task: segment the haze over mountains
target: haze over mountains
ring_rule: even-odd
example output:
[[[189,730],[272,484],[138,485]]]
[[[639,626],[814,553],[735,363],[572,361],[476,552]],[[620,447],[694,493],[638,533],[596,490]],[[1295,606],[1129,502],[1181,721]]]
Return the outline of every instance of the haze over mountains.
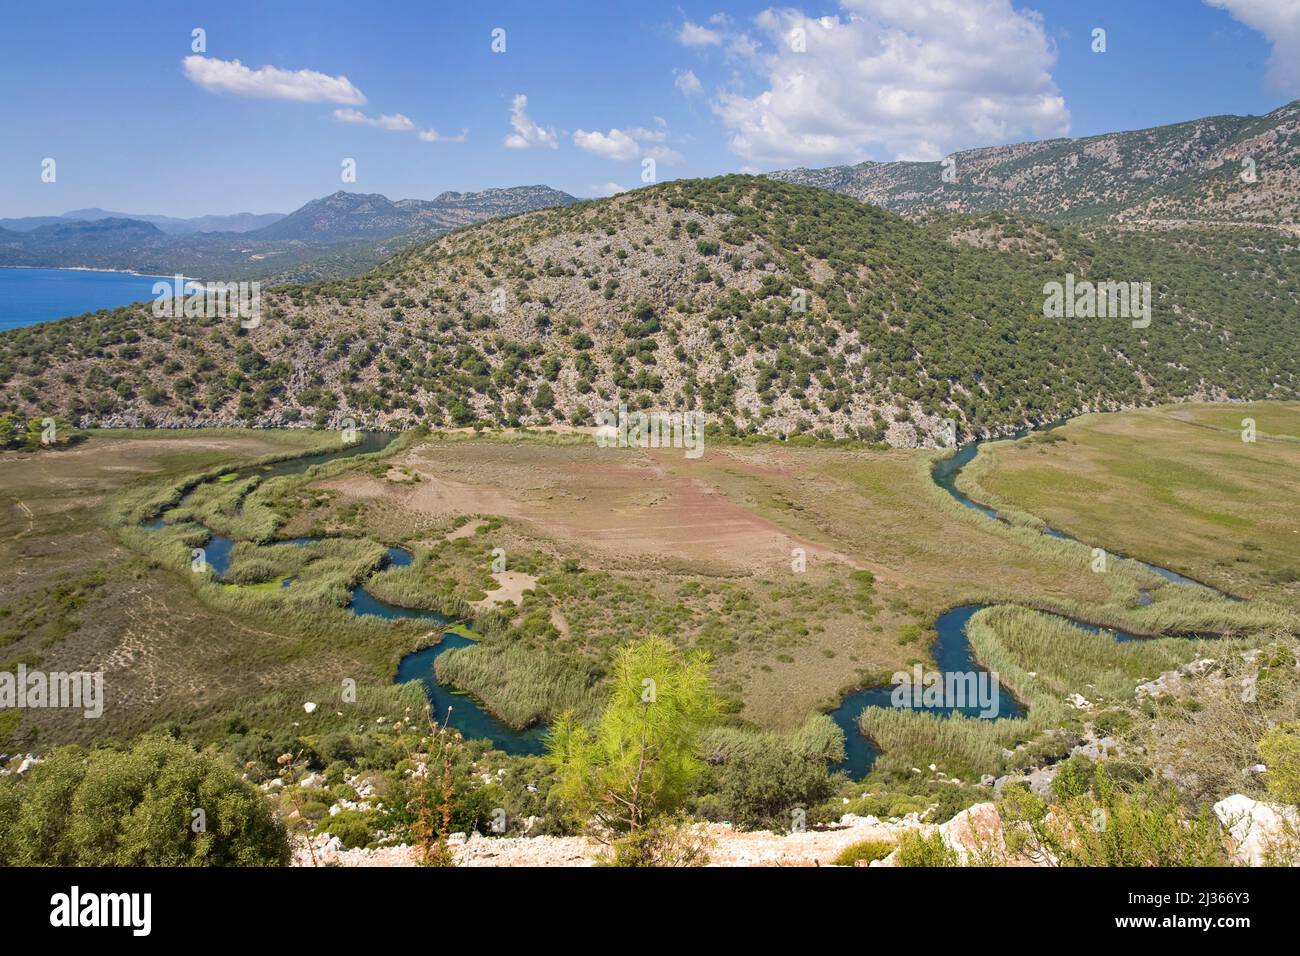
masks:
[[[18,232],[28,232],[43,226],[64,224],[68,222],[91,221],[109,219],[129,219],[150,223],[163,232],[172,235],[186,235],[201,232],[247,232],[270,225],[285,217],[284,213],[212,215],[184,219],[158,215],[112,212],[97,208],[89,208],[66,212],[60,216],[49,216],[0,219],[0,229]]]
[[[429,201],[413,199],[391,201],[382,195],[350,193],[341,190],[323,198],[311,201],[296,211],[254,234],[257,238],[309,242],[328,242],[374,240],[417,231],[427,233],[447,230],[489,218],[574,203],[575,197],[549,187],[537,185],[468,193],[446,192]]]
[[[304,281],[357,274],[407,245],[483,219],[576,202],[574,196],[543,186],[525,186],[468,193],[446,192],[431,200],[389,200],[382,195],[339,192],[310,202],[291,214],[209,216],[186,220],[155,216],[135,217],[84,209],[59,216],[0,221],[0,266],[103,268],[157,274],[181,273],[207,279],[256,278],[271,282]]]
[[[1300,100],[1261,116],[1217,116],[1166,126],[1073,139],[1058,139],[960,151],[950,156],[953,182],[945,182],[943,162],[866,163],[820,169],[794,169],[771,173],[773,179],[832,190],[910,216],[936,212],[979,212],[1002,210],[1057,222],[1230,222],[1293,227],[1300,223]]]

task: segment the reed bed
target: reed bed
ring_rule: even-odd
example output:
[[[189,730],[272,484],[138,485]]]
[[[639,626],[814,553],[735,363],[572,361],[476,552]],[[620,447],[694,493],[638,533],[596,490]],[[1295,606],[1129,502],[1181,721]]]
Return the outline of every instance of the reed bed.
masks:
[[[1050,614],[1015,606],[1001,606],[980,611],[971,621],[967,631],[978,660],[1020,697],[1039,704],[1047,696],[1064,697],[1076,693],[1091,701],[1131,701],[1137,684],[1196,659],[1223,655],[1227,646],[1236,646],[1236,642],[1175,638],[1156,638],[1119,644],[1107,634],[1094,634]]]
[[[882,749],[881,768],[904,773],[933,764],[949,774],[997,774],[1007,768],[1010,751],[1047,733],[1080,726],[1085,712],[1076,710],[1065,698],[1077,693],[1093,704],[1131,702],[1136,685],[1198,658],[1219,656],[1265,639],[1246,641],[1166,637],[1119,644],[1109,635],[1091,633],[1052,614],[1011,604],[982,609],[968,623],[967,634],[980,665],[997,674],[1001,685],[1029,708],[1027,718],[987,720],[956,714],[948,716],[890,708],[866,708],[858,720],[861,731]],[[1214,601],[1239,615],[1252,609],[1225,601]]]
[[[741,755],[756,754],[778,742],[796,756],[836,763],[844,758],[844,734],[827,714],[818,713],[809,716],[800,727],[785,731],[767,731],[745,726],[727,725],[713,727],[703,734],[701,752],[710,763],[724,763]]]
[[[598,673],[591,667],[555,657],[517,644],[479,643],[466,647],[450,649],[439,656],[435,664],[438,681],[471,693],[510,726],[520,729],[551,718],[571,709],[582,720],[592,719],[599,713],[605,701]]]

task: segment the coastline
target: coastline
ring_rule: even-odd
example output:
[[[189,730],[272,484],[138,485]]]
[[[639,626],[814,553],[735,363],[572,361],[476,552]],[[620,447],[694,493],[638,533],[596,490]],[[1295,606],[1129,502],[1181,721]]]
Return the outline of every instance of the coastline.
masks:
[[[141,273],[133,270],[83,266],[41,266],[19,265],[0,266],[0,271],[11,269],[20,269],[54,271],[67,271],[90,272],[118,274],[146,278],[175,279],[177,274],[168,275],[149,273]],[[197,277],[180,274],[179,278],[189,281],[204,281]]]

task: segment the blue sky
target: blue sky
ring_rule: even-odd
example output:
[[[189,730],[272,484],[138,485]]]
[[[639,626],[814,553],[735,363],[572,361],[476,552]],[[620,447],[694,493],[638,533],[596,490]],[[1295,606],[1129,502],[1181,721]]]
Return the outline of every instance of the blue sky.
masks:
[[[9,5],[0,16],[0,216],[55,214],[86,206],[171,215],[289,210],[337,189],[428,199],[442,191],[543,183],[586,197],[641,184],[644,160],[653,159],[657,179],[875,159],[936,158],[956,149],[1065,134],[1076,136],[1155,125],[1219,113],[1264,113],[1300,95],[1300,0],[848,0],[781,6],[757,2],[395,3],[53,3]],[[356,183],[340,181],[342,159],[356,159]],[[56,160],[56,182],[41,182],[41,161]],[[191,30],[206,30],[206,51],[193,54]],[[1091,51],[1095,27],[1106,29],[1106,52]],[[505,53],[490,49],[495,28],[505,29]]]

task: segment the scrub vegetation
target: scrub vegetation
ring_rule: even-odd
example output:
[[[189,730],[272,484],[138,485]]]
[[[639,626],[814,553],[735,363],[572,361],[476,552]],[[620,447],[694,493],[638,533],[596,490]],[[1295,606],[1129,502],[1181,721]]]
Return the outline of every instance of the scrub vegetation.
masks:
[[[20,329],[0,336],[0,412],[36,417],[57,413],[78,424],[171,422],[325,426],[352,416],[358,423],[396,428],[591,424],[594,412],[614,408],[700,410],[725,434],[857,439],[903,446],[940,444],[945,419],[955,419],[963,436],[988,436],[1078,413],[1216,396],[1295,399],[1300,381],[1292,335],[1300,308],[1293,238],[1282,232],[1203,226],[1170,231],[1085,233],[1002,214],[943,217],[920,223],[824,190],[749,175],[661,183],[613,197],[477,224],[408,250],[355,279],[267,290],[261,326],[247,331],[215,318],[178,325],[136,305]],[[1043,287],[1069,273],[1083,280],[1152,283],[1152,322],[1139,330],[1123,319],[1044,319]],[[991,231],[1010,241],[970,242]]]
[[[709,855],[692,820],[782,831],[852,813],[888,818],[916,812],[938,821],[987,797],[991,779],[1007,777],[1006,804],[1053,854],[1061,834],[1035,829],[1059,807],[1132,814],[1134,833],[1147,832],[1143,808],[1184,800],[1189,840],[1165,862],[1208,859],[1199,807],[1239,783],[1239,770],[1209,772],[1232,681],[1264,674],[1261,709],[1235,713],[1233,764],[1267,750],[1285,768],[1296,715],[1285,687],[1298,626],[1292,606],[1264,595],[1243,603],[1167,580],[1123,559],[1096,574],[1090,545],[1045,537],[1026,512],[1004,524],[962,507],[930,479],[935,452],[721,440],[697,463],[666,450],[610,452],[563,434],[404,435],[383,451],[286,469],[293,456],[336,450],[338,438],[321,433],[144,433],[121,439],[97,433],[74,449],[34,452],[5,475],[7,549],[32,558],[37,541],[97,542],[91,553],[64,550],[31,563],[35,578],[8,584],[0,617],[12,662],[104,667],[110,696],[101,726],[46,710],[0,726],[10,746],[48,752],[74,741],[126,754],[145,730],[243,769],[292,834],[330,832],[348,846],[426,845],[430,860],[445,859],[448,833],[489,828],[496,808],[507,808],[506,834],[587,832],[596,807],[625,779],[620,741],[636,722],[643,676],[688,674],[678,724],[661,728],[673,754],[641,809],[599,827],[615,863],[700,863]],[[823,713],[849,688],[887,683],[890,672],[930,660],[934,618],[959,603],[986,604],[967,628],[976,658],[1026,707],[1026,717],[992,721],[868,707],[859,724],[882,754],[863,781],[830,772],[845,752],[842,731]],[[437,642],[448,625],[475,641],[438,657],[437,680],[471,693],[510,727],[551,726],[551,757],[509,757],[440,725],[417,684],[391,684],[402,654]],[[1059,801],[1016,797],[1020,775],[1069,763],[1102,737],[1120,744],[1103,753],[1107,774]],[[1137,686],[1209,658],[1240,669],[1187,698],[1138,697]],[[359,584],[378,599],[444,616],[394,620],[356,614],[348,605]],[[75,507],[37,465],[49,455],[69,455],[63,474],[81,474]],[[1076,862],[1145,859],[1143,852],[1100,846],[1079,849]],[[948,861],[920,838],[900,844],[899,861]],[[210,551],[228,537],[228,568],[194,567],[194,548]],[[1066,616],[1143,636],[1127,643],[1077,627]],[[1141,789],[1160,767],[1173,773],[1176,793]],[[872,846],[848,857],[865,860],[885,850]],[[1252,406],[1270,424],[1275,406]],[[1219,431],[1188,429],[1214,443]]]

